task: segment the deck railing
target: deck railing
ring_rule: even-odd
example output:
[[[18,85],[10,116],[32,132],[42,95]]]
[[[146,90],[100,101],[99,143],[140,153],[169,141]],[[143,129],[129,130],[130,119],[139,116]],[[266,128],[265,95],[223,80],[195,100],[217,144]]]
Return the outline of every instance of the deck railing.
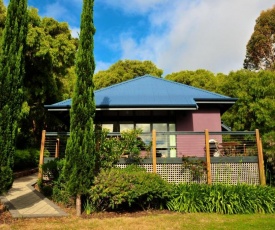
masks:
[[[140,136],[144,143],[151,146],[151,151],[141,151],[143,166],[150,172],[154,172],[158,173],[164,177],[169,181],[174,182],[192,182],[190,172],[184,175],[182,168],[182,156],[203,159],[207,164],[207,172],[204,177],[200,178],[200,183],[215,183],[228,181],[230,179],[232,184],[243,182],[258,184],[265,184],[263,156],[260,136],[258,130],[246,132],[209,132],[206,130],[203,132],[162,132],[142,133]],[[69,136],[69,132],[49,132],[43,131],[41,145],[40,164],[42,164],[50,159],[65,156],[66,141]],[[118,163],[118,167],[126,167],[127,163],[127,158],[122,158]],[[109,136],[120,136],[120,133],[110,133]]]

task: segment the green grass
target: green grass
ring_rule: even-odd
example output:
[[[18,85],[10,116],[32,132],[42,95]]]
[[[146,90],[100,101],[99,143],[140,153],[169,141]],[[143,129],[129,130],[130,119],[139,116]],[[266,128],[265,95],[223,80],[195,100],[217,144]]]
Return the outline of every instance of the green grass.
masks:
[[[13,220],[11,224],[0,224],[0,229],[52,229],[99,229],[103,230],[128,229],[139,229],[146,230],[155,229],[159,230],[164,229],[171,229],[175,230],[179,229],[198,230],[219,229],[250,230],[257,229],[266,230],[275,228],[275,214],[257,214],[235,215],[209,214],[201,213],[190,214],[172,213],[168,214],[159,214],[149,213],[145,216],[135,217],[126,217],[106,218],[102,219],[96,218],[85,219],[73,216],[62,218],[51,218],[23,219]]]

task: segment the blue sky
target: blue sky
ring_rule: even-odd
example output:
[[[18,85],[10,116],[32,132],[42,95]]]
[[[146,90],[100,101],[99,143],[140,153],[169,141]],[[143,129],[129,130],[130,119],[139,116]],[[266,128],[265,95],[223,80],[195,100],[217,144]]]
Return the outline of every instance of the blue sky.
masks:
[[[120,60],[128,59],[141,60],[151,60],[160,68],[164,70],[164,75],[183,70],[207,69],[215,73],[221,72],[226,73],[241,69],[245,57],[246,45],[253,31],[256,18],[260,15],[261,11],[270,8],[274,5],[274,0],[150,0],[95,0],[94,13],[94,21],[96,29],[95,40],[95,47],[96,71],[107,69],[112,64]],[[28,5],[39,9],[39,16],[52,17],[57,20],[68,22],[73,35],[77,36],[79,31],[82,0],[28,0]],[[3,0],[7,4],[10,0]]]

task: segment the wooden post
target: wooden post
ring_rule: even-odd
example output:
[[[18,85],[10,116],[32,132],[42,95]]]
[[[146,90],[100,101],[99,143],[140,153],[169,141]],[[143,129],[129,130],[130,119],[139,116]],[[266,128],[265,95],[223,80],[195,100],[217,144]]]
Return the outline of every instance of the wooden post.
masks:
[[[55,158],[58,158],[59,156],[59,150],[60,144],[60,140],[58,137],[56,140],[56,145],[55,154]]]
[[[266,185],[265,175],[264,170],[264,163],[262,147],[262,142],[260,138],[259,130],[257,128],[256,130],[256,138],[258,154],[258,162],[259,170],[260,184],[262,185]]]
[[[40,149],[40,153],[39,168],[38,179],[42,179],[43,175],[42,166],[44,162],[44,152],[45,142],[46,134],[46,130],[43,130],[42,132],[41,145]]]
[[[260,150],[261,154],[261,157],[262,161],[261,159],[262,163],[262,183],[263,181],[262,185],[266,185],[266,179],[264,167],[264,160],[263,151],[262,144],[262,140],[260,137],[260,148],[261,152]]]
[[[212,183],[211,174],[211,166],[210,153],[209,138],[209,132],[207,128],[205,131],[205,146],[206,156],[207,172],[207,184],[211,184]]]
[[[156,167],[157,169],[156,164],[156,130],[153,130],[152,133],[152,152],[153,168],[153,173],[156,173],[157,172]]]

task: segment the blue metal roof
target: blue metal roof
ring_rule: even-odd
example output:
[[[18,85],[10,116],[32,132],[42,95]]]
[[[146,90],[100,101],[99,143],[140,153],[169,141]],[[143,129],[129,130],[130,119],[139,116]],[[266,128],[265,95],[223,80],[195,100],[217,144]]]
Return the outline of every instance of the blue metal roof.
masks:
[[[225,103],[234,104],[236,99],[225,96],[183,84],[147,75],[145,76],[139,77],[117,84],[95,91],[95,100],[97,109],[112,108],[164,108],[183,108],[188,109],[197,108],[197,103],[218,103],[222,104]],[[50,105],[44,106],[49,109],[68,108],[71,106],[71,99],[69,99]]]

